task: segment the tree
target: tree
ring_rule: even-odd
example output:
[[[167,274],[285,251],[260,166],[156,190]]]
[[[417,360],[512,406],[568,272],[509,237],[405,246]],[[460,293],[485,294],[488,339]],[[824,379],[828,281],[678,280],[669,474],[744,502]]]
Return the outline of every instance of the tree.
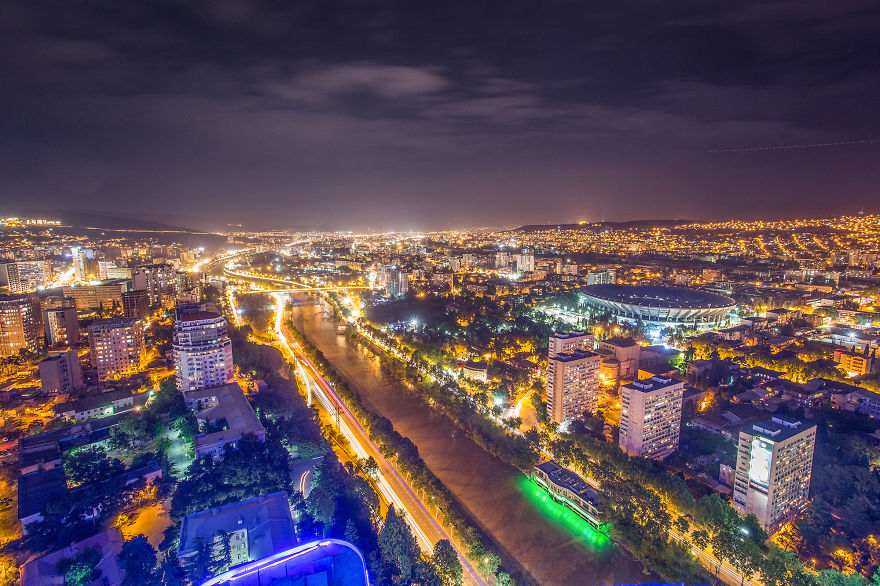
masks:
[[[335,512],[336,504],[334,500],[322,486],[315,486],[312,490],[306,500],[306,509],[315,520],[321,522],[324,526],[325,535],[332,521]]]
[[[433,562],[437,567],[446,585],[458,585],[462,584],[463,578],[463,569],[456,551],[448,540],[444,539],[437,542],[434,548]]]
[[[95,569],[101,559],[99,552],[93,548],[86,548],[81,554],[74,558],[65,558],[59,561],[56,565],[56,569],[58,573],[64,576],[65,586],[84,586],[98,579],[102,571]]]
[[[413,570],[420,557],[420,553],[414,537],[405,522],[396,512],[393,506],[390,506],[383,526],[378,537],[378,545],[384,564],[390,568],[398,583],[408,583],[413,575]]]
[[[849,575],[844,574],[835,570],[824,570],[816,576],[816,582],[817,586],[866,586],[866,582],[860,574],[856,573]]]
[[[89,484],[106,480],[123,471],[124,467],[121,461],[115,458],[109,458],[103,450],[97,447],[92,447],[75,451],[68,455],[63,462],[67,478],[77,484]]]
[[[794,553],[775,547],[771,546],[760,568],[761,579],[766,586],[813,586],[813,579],[806,571]]]
[[[496,573],[501,562],[500,557],[496,554],[488,551],[479,559],[478,566],[478,570],[487,576]]]
[[[126,572],[126,576],[123,585],[141,586],[155,583],[154,569],[156,565],[156,552],[145,536],[141,534],[124,543],[118,558]]]
[[[356,526],[353,520],[349,518],[346,520],[344,532],[344,537],[346,541],[355,545],[355,546],[359,546],[360,536]]]
[[[367,476],[371,476],[375,475],[378,471],[378,466],[375,460],[372,456],[368,456],[367,458],[358,460],[358,465],[359,469]]]

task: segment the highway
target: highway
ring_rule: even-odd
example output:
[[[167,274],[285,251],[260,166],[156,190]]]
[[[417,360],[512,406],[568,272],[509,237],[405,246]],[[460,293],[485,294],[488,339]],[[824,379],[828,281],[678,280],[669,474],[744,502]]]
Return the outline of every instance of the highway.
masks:
[[[375,483],[384,498],[403,514],[414,533],[421,548],[427,553],[432,553],[434,544],[441,539],[448,539],[456,549],[464,570],[464,583],[470,585],[482,585],[486,583],[467,560],[446,532],[418,498],[390,461],[383,456],[366,431],[336,394],[332,387],[318,372],[307,356],[303,354],[295,341],[291,341],[288,327],[283,322],[285,298],[282,293],[273,293],[276,301],[275,331],[280,348],[293,360],[299,373],[307,388],[307,396],[310,404],[313,398],[337,424],[339,433],[347,439],[358,458],[372,457],[378,465],[378,473],[374,476]]]
[[[228,276],[261,281],[266,281],[272,283],[285,285],[293,288],[279,290],[285,292],[333,291],[339,291],[353,289],[369,289],[370,287],[365,285],[343,286],[313,286],[285,279],[232,271],[231,269],[224,268],[224,274]]]

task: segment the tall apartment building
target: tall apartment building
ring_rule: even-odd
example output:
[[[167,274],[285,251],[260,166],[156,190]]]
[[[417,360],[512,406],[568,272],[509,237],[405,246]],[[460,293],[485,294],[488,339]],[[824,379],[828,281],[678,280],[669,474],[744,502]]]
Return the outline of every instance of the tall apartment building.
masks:
[[[233,381],[233,369],[232,348],[226,320],[217,312],[202,305],[178,306],[175,315],[173,350],[177,388],[182,392],[202,389],[231,382]]]
[[[587,272],[587,285],[606,284],[616,284],[616,271],[613,269],[607,269],[607,270]]]
[[[94,321],[89,329],[89,340],[92,362],[97,369],[99,378],[105,378],[123,375],[138,370],[141,366],[145,357],[144,336],[142,321],[130,318],[114,318]]]
[[[39,370],[41,385],[44,390],[50,393],[68,394],[80,390],[84,387],[80,361],[76,350],[69,350],[39,361]]]
[[[773,416],[770,420],[755,424],[740,431],[732,505],[742,515],[754,513],[764,529],[772,534],[801,511],[808,501],[817,426],[783,416]]]
[[[677,449],[680,436],[684,382],[676,379],[655,376],[651,378],[633,382],[621,387],[621,411],[619,445],[629,455],[663,460]]]
[[[123,316],[129,318],[144,319],[150,315],[150,300],[147,290],[135,290],[123,292],[121,300],[122,304]]]
[[[599,355],[590,351],[575,350],[570,353],[558,353],[548,360],[547,396],[547,407],[549,416],[552,421],[559,423],[580,417],[585,412],[595,412],[598,403],[599,387]]]
[[[75,300],[71,298],[50,298],[45,299],[42,305],[42,322],[47,343],[50,347],[57,346],[71,346],[77,343],[80,337],[80,329]]]
[[[535,268],[535,262],[534,255],[528,248],[524,248],[521,254],[517,256],[517,272],[521,273],[530,272],[534,272]]]
[[[593,334],[574,330],[568,333],[554,333],[549,337],[548,348],[548,357],[551,358],[560,353],[569,353],[575,350],[582,350],[589,351],[593,349],[594,339]]]
[[[25,349],[35,353],[40,350],[43,337],[43,332],[39,299],[34,295],[19,295],[17,296],[0,296],[0,356],[9,356],[18,355],[20,350]]]
[[[49,260],[33,260],[31,261],[18,261],[0,264],[0,286],[5,286],[13,293],[21,293],[32,292],[41,287],[45,287],[52,279],[50,264]]]
[[[91,249],[87,249],[76,247],[71,247],[71,255],[75,281],[82,283],[87,282],[94,277],[97,271],[97,266],[94,260],[94,251]]]
[[[386,269],[386,277],[385,284],[386,294],[392,297],[403,297],[409,292],[409,273],[395,266]]]
[[[173,266],[167,263],[159,263],[138,267],[133,275],[134,289],[141,289],[147,291],[151,305],[157,305],[162,303],[163,294],[166,296],[175,293],[176,272]]]

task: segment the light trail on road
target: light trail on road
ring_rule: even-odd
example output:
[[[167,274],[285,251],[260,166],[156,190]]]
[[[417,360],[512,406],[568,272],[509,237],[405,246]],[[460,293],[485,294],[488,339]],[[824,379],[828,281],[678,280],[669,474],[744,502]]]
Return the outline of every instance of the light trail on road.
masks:
[[[277,292],[272,295],[276,301],[275,331],[279,344],[284,352],[293,359],[311,394],[314,386],[314,397],[327,413],[335,417],[340,433],[347,439],[358,458],[372,457],[378,464],[379,472],[373,479],[385,499],[401,511],[412,528],[423,551],[431,555],[435,543],[443,538],[449,540],[458,555],[464,571],[465,584],[482,585],[486,584],[450,537],[432,515],[392,464],[383,456],[366,431],[336,394],[332,387],[318,372],[306,355],[289,342],[283,319],[285,298],[283,294]]]

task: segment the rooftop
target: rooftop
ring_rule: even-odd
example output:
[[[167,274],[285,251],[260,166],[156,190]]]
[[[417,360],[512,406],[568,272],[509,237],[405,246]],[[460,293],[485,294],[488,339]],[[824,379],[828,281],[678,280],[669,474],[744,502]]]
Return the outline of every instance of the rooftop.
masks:
[[[246,434],[250,433],[260,436],[264,435],[265,429],[236,381],[222,385],[205,389],[184,392],[184,396],[188,405],[206,399],[215,399],[214,404],[196,413],[196,417],[201,420],[214,421],[225,420],[228,426],[227,430],[198,435],[194,439],[196,451],[218,444],[224,444],[236,441]]]
[[[583,350],[575,350],[569,353],[558,353],[554,356],[549,358],[550,361],[563,362],[571,362],[588,358],[599,356],[599,354],[595,352]]]
[[[94,583],[101,584],[118,584],[123,582],[125,574],[117,562],[117,557],[121,550],[123,542],[123,536],[118,528],[112,528],[61,549],[28,562],[21,568],[21,586],[39,586],[56,585],[61,586],[65,584],[64,577],[58,573],[56,566],[63,559],[72,559],[79,555],[87,548],[92,548],[98,551],[101,557],[97,567],[102,576]]]
[[[627,348],[632,347],[638,344],[631,338],[618,336],[616,337],[610,337],[606,339],[600,341],[600,344],[606,344],[611,345],[622,348]]]
[[[66,495],[67,489],[66,477],[63,468],[57,467],[46,470],[40,470],[20,476],[18,480],[18,517],[21,519],[41,512],[48,502]]]
[[[229,570],[211,579],[201,586],[251,586],[254,582],[254,575],[259,576],[260,584],[267,586],[277,586],[293,584],[344,584],[348,586],[369,586],[366,564],[360,551],[348,542],[336,539],[325,539],[320,541],[308,543],[275,554],[270,556]]]
[[[626,388],[646,393],[655,391],[677,385],[684,385],[683,381],[674,378],[654,376],[654,377],[633,382],[624,386]]]
[[[230,532],[247,529],[248,551],[252,560],[257,560],[294,546],[296,542],[293,523],[286,493],[281,491],[221,506],[185,516],[182,523],[177,555],[184,557],[195,552],[202,541],[210,543],[218,532],[222,530]]]
[[[63,413],[71,411],[79,412],[93,409],[104,406],[110,406],[113,402],[135,397],[129,390],[119,390],[117,391],[103,392],[85,396],[85,397],[62,403],[55,405],[54,409],[56,413]],[[143,399],[146,400],[146,392]]]
[[[813,424],[805,424],[798,420],[782,415],[776,415],[770,419],[753,424],[750,431],[752,434],[761,436],[772,441],[783,441],[816,426]]]
[[[564,340],[582,337],[590,335],[583,331],[572,330],[571,332],[565,333],[558,332],[551,335],[552,338],[557,339]]]
[[[586,481],[574,472],[561,466],[553,460],[548,460],[537,465],[536,468],[546,473],[555,484],[571,491],[579,496],[583,499],[596,505],[598,502],[598,496],[595,490],[586,483]]]
[[[702,308],[722,308],[735,306],[735,301],[729,297],[701,290],[678,287],[672,287],[641,285],[601,284],[587,286],[582,290],[586,295],[597,299],[633,305],[654,307],[687,308],[693,309]]]

